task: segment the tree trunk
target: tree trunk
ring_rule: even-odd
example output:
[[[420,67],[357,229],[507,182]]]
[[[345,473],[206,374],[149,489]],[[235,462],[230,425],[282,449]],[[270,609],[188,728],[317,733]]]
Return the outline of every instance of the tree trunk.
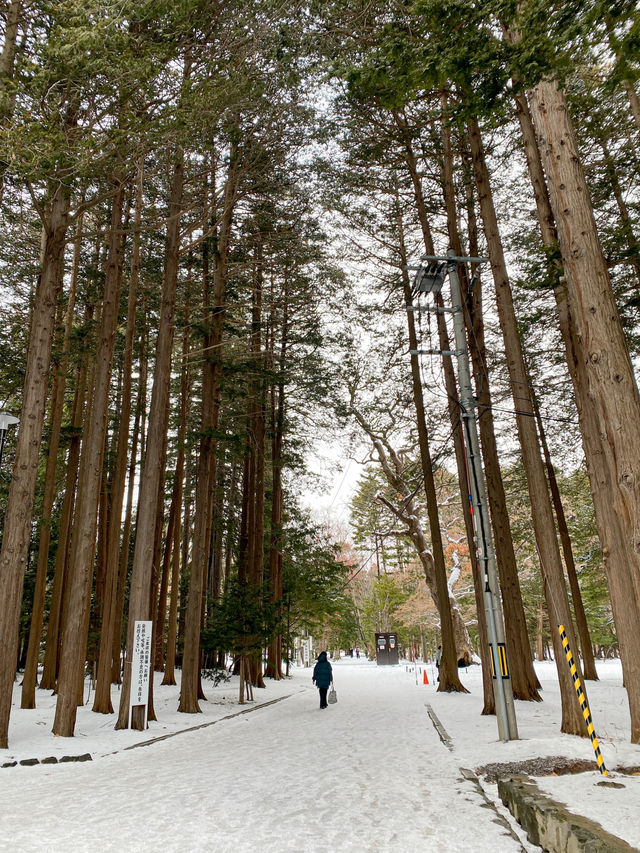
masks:
[[[111,448],[109,442],[109,414],[105,424],[105,435],[103,453],[103,467],[98,505],[94,587],[90,605],[90,618],[88,635],[87,658],[87,666],[89,670],[96,664],[98,651],[97,640],[100,634],[104,602],[105,589],[107,536],[109,524],[109,511],[110,497],[109,493],[111,474],[109,468],[114,458],[113,452],[113,443],[116,439],[117,432],[113,431]],[[113,411],[117,420],[121,402],[119,388],[117,398],[113,403]]]
[[[557,246],[557,234],[540,156],[535,137],[535,133],[527,100],[523,93],[514,96],[530,178],[532,183],[543,244],[548,253],[551,268],[558,282],[554,290],[561,333],[564,339],[569,370],[577,397],[580,391],[573,362],[574,351],[568,311],[564,303],[560,281],[563,276],[562,264],[555,254]],[[583,656],[584,679],[598,680],[589,633],[579,588],[572,550],[561,501],[537,403],[534,399],[540,436],[548,472],[550,485],[574,604],[574,609],[581,647],[586,648]],[[589,428],[582,423],[582,430]],[[585,416],[579,416],[582,422]]]
[[[438,692],[467,692],[458,678],[458,659],[470,664],[472,650],[468,642],[460,645],[455,642],[452,609],[448,587],[437,504],[437,497],[432,463],[428,445],[419,362],[417,356],[412,354],[411,359],[413,389],[422,465],[423,480],[427,501],[437,597],[436,602],[439,611],[442,646],[442,659],[439,672]],[[410,350],[417,351],[417,341],[413,313],[407,311]],[[403,272],[403,283],[407,305],[411,305],[411,296],[408,278]]]
[[[227,177],[215,259],[210,329],[207,339],[207,348],[210,354],[203,372],[203,410],[202,417],[203,435],[201,441],[196,484],[196,500],[189,593],[185,617],[185,634],[182,677],[179,710],[188,713],[200,713],[198,701],[200,658],[200,640],[202,601],[208,558],[208,527],[211,511],[211,484],[215,477],[215,448],[212,432],[216,428],[219,411],[218,394],[222,366],[220,349],[222,343],[225,312],[225,293],[232,220],[237,194],[237,152],[232,149]]]
[[[140,260],[140,233],[142,205],[143,163],[139,160],[138,169],[134,231],[127,305],[127,317],[123,358],[123,383],[116,449],[116,461],[111,488],[111,508],[107,544],[105,591],[93,711],[99,713],[114,713],[111,698],[111,688],[114,657],[114,640],[118,599],[118,576],[121,522],[127,469],[132,393],[133,353]]]
[[[542,661],[544,657],[543,630],[544,622],[544,613],[541,599],[538,604],[537,619],[537,632],[536,641],[537,657],[538,661]]]
[[[547,471],[551,495],[556,516],[559,532],[571,594],[582,660],[583,675],[586,680],[598,680],[592,645],[577,574],[570,537],[555,471],[549,450],[537,399],[534,394],[533,400],[535,408],[539,434]]]
[[[230,588],[232,564],[234,555],[238,557],[238,550],[235,546],[235,519],[232,513],[228,513],[225,535],[225,563],[224,568],[223,591],[226,596]],[[230,475],[230,492],[228,504],[232,509],[236,507],[238,498],[239,464],[234,460]]]
[[[183,526],[180,548],[181,548],[181,572],[188,578],[188,569],[193,530],[193,523],[192,519],[194,496],[193,492],[194,476],[194,453],[191,449],[185,457],[185,465]],[[178,626],[176,652],[176,665],[182,666],[182,650],[184,646],[186,604],[188,593],[188,582],[179,591]]]
[[[180,506],[177,502],[177,488],[174,481],[164,541],[165,542],[162,557],[162,566],[160,574],[160,588],[156,611],[154,631],[155,642],[153,654],[153,670],[159,672],[164,672],[164,641],[169,580],[169,576],[171,572],[171,558],[175,525],[179,523]]]
[[[133,522],[133,500],[136,478],[138,447],[142,445],[143,422],[147,404],[148,362],[148,332],[146,308],[146,299],[144,294],[142,299],[143,331],[141,337],[142,344],[139,361],[139,373],[137,397],[132,439],[131,457],[129,465],[126,508],[120,550],[117,556],[119,566],[113,637],[111,682],[117,684],[121,684],[121,667],[124,606],[128,580],[128,573]],[[140,462],[142,468],[142,458]]]
[[[625,688],[634,675],[633,668],[636,662],[634,647],[637,640],[637,630],[632,626],[640,624],[640,607],[633,611],[633,600],[628,597],[627,581],[622,573],[615,570],[622,560],[627,560],[624,533],[619,518],[609,500],[609,486],[599,422],[596,413],[583,394],[586,384],[584,359],[579,357],[582,347],[576,336],[569,310],[566,285],[563,281],[555,290],[560,329],[563,335],[570,371],[576,392],[576,400],[585,456],[596,520],[610,596],[623,671],[623,680]],[[631,613],[631,619],[627,618],[619,609],[622,601],[627,602],[627,617]],[[631,693],[627,687],[630,704],[631,710]]]
[[[215,425],[215,398],[217,394],[220,372],[211,355],[204,364],[202,382],[202,407],[201,434],[196,479],[195,510],[191,568],[185,623],[183,666],[179,710],[186,713],[200,713],[198,701],[201,692],[200,675],[200,635],[202,624],[202,599],[206,585],[206,573],[209,561],[210,529],[213,484],[215,479],[215,447],[213,436]],[[211,325],[204,339],[208,350],[215,346]],[[212,308],[207,291],[204,306],[205,314],[210,315]],[[216,301],[216,309],[222,312],[222,299]],[[205,257],[204,272],[206,280],[208,276]],[[218,345],[223,337],[221,327]],[[220,354],[215,350],[217,360]]]
[[[442,640],[442,656],[438,691],[449,692],[455,691],[466,692],[458,676],[458,659],[462,657],[469,664],[471,660],[470,650],[465,651],[456,648],[453,638],[454,633],[444,557],[435,483],[426,424],[414,313],[407,309],[407,317],[413,396],[415,410],[424,489],[426,495],[439,608],[440,624]],[[397,219],[400,244],[403,287],[406,305],[411,308],[411,290],[407,268],[406,252],[404,248],[404,231],[402,221],[398,210]],[[396,196],[396,208],[398,209],[398,200]]]
[[[152,615],[150,598],[151,580],[161,475],[161,470],[164,466],[163,452],[168,424],[171,369],[180,243],[180,225],[184,180],[184,153],[180,147],[176,152],[171,183],[165,247],[165,263],[154,371],[154,375],[144,467],[140,479],[134,554],[130,589],[125,668],[116,729],[128,728],[129,722],[129,705],[131,685],[131,666],[136,621],[150,619]],[[140,730],[144,728],[144,714],[141,707],[135,707],[131,715],[131,727]],[[150,677],[150,691],[152,687],[153,676]]]
[[[190,343],[189,326],[189,299],[187,294],[185,305],[184,328],[182,348],[181,383],[180,423],[178,434],[178,453],[173,487],[176,506],[176,514],[172,540],[171,569],[171,586],[167,633],[166,660],[162,685],[176,685],[175,674],[176,648],[178,633],[178,612],[181,544],[181,512],[184,482],[185,456],[185,442],[189,405],[189,393],[191,385],[188,360]]]
[[[250,475],[249,468],[249,453],[246,448],[243,463],[240,516],[240,522],[238,534],[238,556],[237,560],[238,570],[238,581],[242,584],[247,582],[248,570],[248,526],[249,504],[249,495],[250,491],[249,484]]]
[[[169,611],[167,623],[167,634],[166,657],[162,685],[175,685],[175,667],[178,626],[178,610],[180,567],[180,545],[181,531],[180,514],[177,514],[172,532],[171,551],[171,586],[169,602]],[[181,479],[178,489],[178,497],[182,497],[182,481],[185,471],[180,471]]]
[[[631,111],[637,129],[640,133],[640,100],[633,84],[630,80],[624,80],[623,84],[629,100]]]
[[[5,119],[10,98],[9,85],[13,77],[18,28],[22,9],[22,0],[10,0],[6,13],[6,22],[4,30],[4,38],[2,51],[0,55],[0,122]]]
[[[271,410],[272,432],[271,453],[272,480],[271,525],[269,555],[269,588],[271,601],[278,604],[278,617],[282,617],[282,563],[283,559],[282,548],[283,498],[282,477],[282,462],[285,422],[285,382],[280,378],[276,387],[272,386],[271,395]],[[283,313],[280,346],[277,368],[280,377],[284,375],[288,354],[289,330],[289,283],[288,276],[285,271],[283,286]],[[282,678],[282,637],[279,633],[269,646],[266,675],[277,680]],[[271,335],[272,357],[275,344],[274,334]]]
[[[496,291],[496,302],[505,344],[506,359],[511,385],[522,457],[529,493],[535,537],[542,571],[546,580],[547,607],[554,626],[564,625],[571,648],[576,647],[567,592],[564,579],[548,488],[537,436],[528,376],[525,367],[505,261],[478,124],[475,119],[469,123],[468,132],[477,191]],[[555,658],[561,692],[562,716],[561,731],[586,737],[586,726],[577,701],[570,672],[565,660],[558,632],[552,629]]]
[[[640,399],[613,294],[606,264],[599,241],[588,190],[564,95],[553,80],[544,80],[531,92],[531,106],[538,142],[549,183],[551,205],[555,218],[567,285],[568,307],[576,331],[579,382],[584,382],[584,400],[593,410],[601,437],[600,448],[594,448],[598,467],[603,476],[603,494],[617,520],[626,559],[609,567],[610,592],[625,661],[625,681],[630,701],[632,742],[640,744],[640,644],[637,633],[640,604],[639,506],[640,500]]]
[[[160,582],[159,569],[164,522],[165,484],[165,469],[167,457],[168,437],[167,433],[168,423],[168,411],[167,414],[167,421],[159,457],[162,461],[158,491],[155,528],[154,534],[152,568],[149,595],[149,614],[148,618],[152,623],[151,658],[151,672],[154,672],[153,661],[153,651],[157,642],[158,596]],[[150,676],[148,688],[147,722],[157,720],[154,707],[154,678]],[[168,407],[170,400],[170,391],[166,402]]]
[[[603,152],[606,171],[620,216],[621,230],[625,240],[629,254],[629,263],[632,267],[636,278],[635,297],[636,303],[640,302],[640,245],[634,234],[632,223],[628,208],[624,198],[614,159],[603,137],[599,141]]]
[[[18,430],[15,460],[5,513],[2,546],[0,554],[0,646],[3,650],[0,660],[0,749],[8,748],[8,728],[16,666],[18,633],[23,584],[30,539],[33,507],[49,377],[49,369],[55,322],[57,297],[62,281],[60,274],[62,268],[69,204],[66,188],[60,185],[53,195],[40,277],[35,294],[22,398],[21,421]]]
[[[524,700],[540,701],[539,684],[533,666],[525,616],[498,454],[492,413],[489,380],[485,367],[486,363],[480,280],[466,303],[467,310],[464,314],[478,403],[478,424],[487,485],[487,493],[493,531],[505,624],[505,637],[514,698]],[[453,174],[453,157],[448,120],[448,105],[446,95],[442,93],[443,182],[450,244],[458,256],[464,256],[458,225]],[[461,434],[458,466],[459,478],[465,489],[461,499],[466,503],[466,517],[473,537],[473,524],[470,513],[468,483],[459,408],[455,380],[448,389],[451,425],[458,421],[456,433]],[[480,570],[474,572],[474,584],[479,622],[482,614],[483,640],[483,681],[486,690],[490,684],[493,695],[489,643],[486,626],[485,604]],[[472,190],[467,181],[467,213],[470,255],[478,257],[477,224]],[[439,321],[441,349],[450,349],[443,316]],[[468,281],[466,266],[462,265],[463,281]],[[470,550],[470,554],[475,554],[475,545]],[[490,713],[488,707],[482,713]]]
[[[469,497],[470,491],[467,477],[463,434],[461,427],[457,387],[451,356],[442,355],[443,367],[448,398],[448,410],[451,423],[463,515],[470,558],[474,568],[476,564],[475,537],[471,515]],[[406,151],[406,160],[413,187],[416,206],[426,252],[433,256],[435,252],[422,186],[406,120],[394,113],[395,120],[402,133]],[[495,714],[495,707],[489,658],[487,652],[489,648],[487,633],[485,607],[479,573],[473,569],[473,576],[483,679],[483,696],[484,702],[482,714]],[[443,185],[449,232],[457,237],[457,223],[453,190],[451,149],[448,129],[443,121],[442,130],[443,152]],[[444,317],[442,297],[440,293],[436,297],[437,319],[440,348],[443,352],[450,350],[447,327]],[[405,281],[405,300],[408,310],[412,308],[410,292]],[[407,265],[406,252],[404,252],[403,268]]]
[[[426,424],[414,313],[408,309],[407,316],[412,382],[423,482],[426,496],[438,596],[438,600],[441,604],[440,621],[442,640],[442,656],[438,691],[465,691],[458,677],[457,661],[461,654],[452,642],[453,630],[441,533],[434,476]],[[405,123],[394,113],[396,123],[402,131],[405,144],[407,166],[411,177],[426,251],[429,255],[435,252],[414,154]],[[403,288],[407,307],[411,307],[411,291],[407,269],[402,222],[398,215],[399,234],[402,245]],[[450,359],[448,366],[452,374],[452,365]],[[396,195],[396,208],[399,203]]]
[[[78,479],[78,488],[68,575],[69,600],[62,628],[62,642],[58,681],[58,694],[53,731],[57,736],[72,737],[74,732],[79,689],[83,683],[91,588],[94,564],[99,490],[101,485],[111,369],[118,316],[122,269],[122,214],[126,184],[122,181],[117,183],[112,203],[108,258],[92,400],[86,421]]]
[[[540,685],[534,670],[525,614],[518,576],[518,570],[498,452],[492,408],[492,402],[487,365],[487,354],[485,345],[482,282],[479,275],[466,303],[465,320],[478,403],[478,422],[489,504],[505,619],[505,631],[514,698],[525,700],[542,701],[538,690]],[[470,256],[479,256],[477,223],[472,186],[467,183],[467,210]]]
[[[44,491],[42,503],[35,587],[26,663],[22,684],[21,709],[32,709],[36,707],[35,698],[35,691],[43,625],[53,503],[55,495],[56,476],[59,448],[69,356],[70,336],[72,332],[81,243],[82,216],[79,216],[76,226],[72,272],[65,321],[61,359],[55,370],[52,392],[50,434],[47,456]],[[58,275],[63,276],[61,268]]]
[[[77,374],[71,422],[71,438],[66,463],[66,472],[64,494],[60,518],[57,549],[46,639],[43,672],[39,689],[55,690],[57,680],[63,596],[68,565],[71,535],[71,522],[73,514],[81,445],[81,436],[85,402],[87,391],[87,351],[82,355]],[[85,313],[85,325],[89,324],[93,316],[93,306],[88,306]]]
[[[638,97],[633,80],[624,73],[630,71],[629,64],[627,60],[622,53],[620,41],[615,32],[615,22],[611,13],[607,10],[603,16],[603,21],[607,31],[610,49],[614,56],[617,58],[624,76],[622,82],[628,98],[632,116],[637,130],[640,131],[640,100]]]
[[[3,47],[0,56],[0,127],[4,127],[10,120],[12,115],[15,96],[12,91],[11,86],[14,74],[18,30],[22,11],[22,0],[9,0],[6,12]],[[0,202],[2,201],[4,185],[4,176],[8,165],[8,161],[0,161]]]
[[[415,505],[414,496],[402,478],[402,464],[396,452],[387,440],[375,433],[359,411],[351,404],[351,411],[362,428],[369,436],[376,450],[385,477],[402,498],[402,510],[390,502],[383,496],[378,494],[378,499],[398,518],[407,526],[406,535],[410,537],[418,554],[429,590],[437,609],[441,612],[438,598],[440,594],[436,580],[434,559],[427,546],[427,542],[418,518],[419,511]],[[458,657],[470,660],[473,651],[467,630],[457,605],[450,601],[450,610],[453,623],[454,649]],[[449,598],[449,590],[447,586],[445,595]],[[463,685],[459,692],[467,692]]]
[[[224,544],[223,529],[223,521],[225,513],[225,485],[228,467],[224,459],[220,459],[217,466],[216,480],[214,492],[214,500],[212,512],[212,521],[211,548],[207,595],[209,601],[214,602],[219,601],[222,588],[223,548]]]
[[[282,506],[283,500],[281,472],[283,441],[281,414],[283,414],[284,388],[280,384],[278,389],[272,389],[272,442],[271,451],[272,485],[269,555],[269,589],[271,602],[278,605],[278,618],[282,613]],[[282,678],[281,634],[278,633],[269,645],[267,666],[265,676],[278,680]]]
[[[261,601],[264,570],[264,521],[265,499],[265,414],[266,398],[264,374],[265,368],[262,350],[262,332],[263,266],[261,235],[257,236],[254,278],[252,293],[252,319],[250,349],[254,372],[254,378],[250,390],[250,397],[253,401],[250,420],[250,438],[254,462],[253,519],[248,533],[252,542],[249,578],[257,599]],[[252,685],[261,688],[265,687],[261,662],[262,655],[259,653],[254,657]]]

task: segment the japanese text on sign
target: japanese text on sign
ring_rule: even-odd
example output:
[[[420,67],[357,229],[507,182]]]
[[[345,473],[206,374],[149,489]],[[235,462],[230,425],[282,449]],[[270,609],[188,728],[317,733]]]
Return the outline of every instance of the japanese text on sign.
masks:
[[[133,646],[130,703],[130,707],[148,704],[148,693],[151,664],[152,621],[134,621],[134,641]]]

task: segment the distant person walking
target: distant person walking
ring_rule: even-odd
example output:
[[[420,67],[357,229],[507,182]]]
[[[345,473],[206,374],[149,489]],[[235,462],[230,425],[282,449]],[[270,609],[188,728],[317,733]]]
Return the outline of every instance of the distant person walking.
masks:
[[[332,671],[332,667],[328,660],[326,651],[322,651],[318,656],[317,661],[314,667],[312,679],[313,683],[317,686],[320,696],[320,709],[328,708],[327,697],[327,693],[329,686],[333,684]]]
[[[435,659],[436,667],[439,670],[441,664],[442,656],[442,650],[441,645],[439,645],[437,650]],[[437,680],[439,683],[439,672],[438,674]]]

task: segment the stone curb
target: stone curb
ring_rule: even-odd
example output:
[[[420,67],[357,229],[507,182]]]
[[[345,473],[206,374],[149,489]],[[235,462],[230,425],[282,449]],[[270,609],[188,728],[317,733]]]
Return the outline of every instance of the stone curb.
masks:
[[[47,765],[60,763],[93,761],[92,757],[90,753],[84,753],[86,754],[62,756],[59,758],[52,756],[42,759],[35,758],[18,760],[5,762],[1,766],[4,768],[19,766],[34,766],[40,764]]]
[[[526,832],[528,840],[550,853],[632,853],[635,849],[624,841],[610,834],[594,821],[571,813],[565,808],[543,794],[532,779],[526,776],[513,775],[498,780],[498,792],[503,803]]]
[[[498,778],[498,792],[503,804],[527,834],[528,841],[549,853],[632,853],[637,850],[624,841],[612,835],[591,819],[571,814],[568,810],[542,793],[530,776],[513,774]],[[486,795],[478,777],[474,771],[460,767],[462,778],[474,784],[485,801],[485,806],[494,810],[497,820],[516,841],[520,840],[503,816],[499,814],[494,803]],[[446,748],[453,752],[453,742],[430,705],[426,704],[427,711],[435,729]],[[615,785],[617,783],[599,783]]]
[[[426,704],[427,712],[442,743],[446,746],[449,751],[453,751],[453,742],[435,713],[430,704]]]
[[[289,698],[295,694],[291,693],[268,701],[202,724],[173,732],[127,746],[108,754],[114,754],[120,751],[126,751],[141,747],[148,746],[174,737],[178,735],[199,730],[216,724],[269,706]],[[9,761],[2,764],[2,768],[21,766],[30,766],[74,762],[84,762],[93,760],[91,753],[63,756],[59,758],[52,756],[42,759],[35,758]]]
[[[218,723],[238,717],[269,706],[289,698],[296,694],[292,693],[268,701],[233,713],[214,720],[184,729],[179,730],[162,735],[124,747],[122,751],[128,751],[134,749],[151,745],[177,736],[186,733],[192,732],[215,725]]]
[[[489,798],[475,772],[467,768],[460,767],[460,771],[463,778],[474,786],[477,792],[482,798],[484,802],[481,807],[490,809],[494,814],[493,822],[500,826],[505,830],[504,834],[510,836],[514,841],[520,845],[520,849],[522,853],[526,853],[521,840],[505,816],[499,812],[496,803]]]
[[[472,784],[483,801],[480,807],[489,809],[494,813],[493,822],[497,824],[503,828],[504,834],[509,836],[520,845],[520,850],[525,853],[524,848],[514,829],[503,815],[499,813],[495,803],[486,794],[475,772],[467,768],[459,767],[462,779]],[[433,710],[429,703],[425,706],[432,723],[440,739],[445,747],[452,753],[455,745],[443,725]]]

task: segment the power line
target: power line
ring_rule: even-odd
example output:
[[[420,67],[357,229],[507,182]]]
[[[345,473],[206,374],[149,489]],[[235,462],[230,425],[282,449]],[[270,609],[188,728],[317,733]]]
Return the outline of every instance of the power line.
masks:
[[[334,495],[333,499],[332,499],[328,509],[331,509],[335,501],[343,486],[352,461],[349,457],[346,465],[342,479],[338,488]]]

